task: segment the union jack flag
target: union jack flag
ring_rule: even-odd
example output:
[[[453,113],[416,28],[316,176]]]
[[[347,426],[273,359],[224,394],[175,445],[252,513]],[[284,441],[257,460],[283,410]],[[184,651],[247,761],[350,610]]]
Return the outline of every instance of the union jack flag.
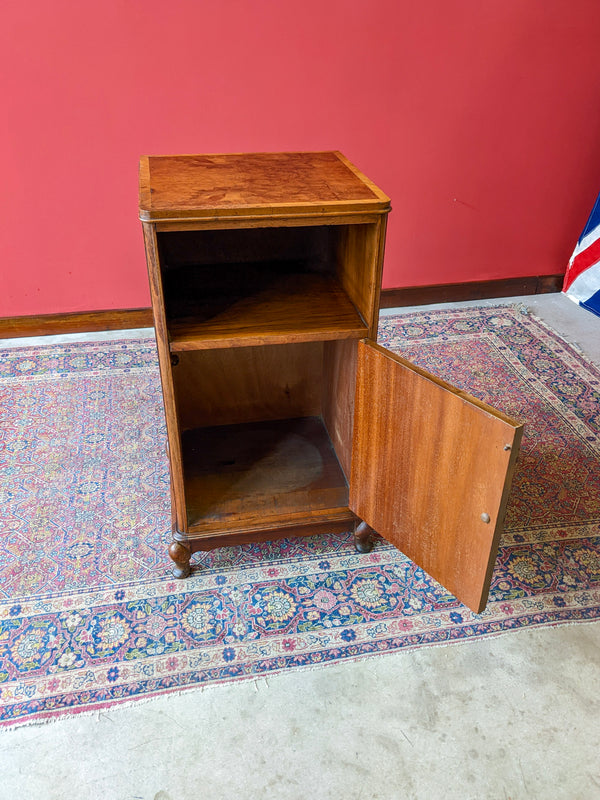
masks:
[[[600,195],[599,195],[586,225],[577,244],[568,266],[562,291],[572,300],[600,317]]]

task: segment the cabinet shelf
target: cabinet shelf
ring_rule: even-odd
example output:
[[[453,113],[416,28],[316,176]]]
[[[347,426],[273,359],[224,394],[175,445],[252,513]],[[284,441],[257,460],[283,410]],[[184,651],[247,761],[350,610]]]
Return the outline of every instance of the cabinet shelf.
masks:
[[[225,528],[243,529],[272,524],[292,524],[299,517],[306,518],[307,507],[314,518],[339,515],[342,510],[348,515],[348,485],[324,425],[319,417],[303,417],[196,429],[184,432],[182,437],[186,501],[190,531],[208,533]]]
[[[227,295],[190,288],[189,279],[181,291],[171,288],[168,300],[168,326],[171,352],[179,351],[340,339],[361,338],[368,334],[368,328],[338,282],[332,276],[315,273],[293,273],[284,275],[272,275],[261,283],[256,281],[251,292],[238,294],[230,290]]]

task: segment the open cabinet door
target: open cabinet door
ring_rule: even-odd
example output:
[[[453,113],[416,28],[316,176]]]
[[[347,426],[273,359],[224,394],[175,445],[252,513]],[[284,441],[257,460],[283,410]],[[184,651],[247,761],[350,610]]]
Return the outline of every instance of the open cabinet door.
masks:
[[[363,340],[358,343],[358,363],[350,492],[350,508],[359,517],[421,567],[477,614],[485,608],[505,512],[512,474],[522,434],[522,425],[374,343]]]

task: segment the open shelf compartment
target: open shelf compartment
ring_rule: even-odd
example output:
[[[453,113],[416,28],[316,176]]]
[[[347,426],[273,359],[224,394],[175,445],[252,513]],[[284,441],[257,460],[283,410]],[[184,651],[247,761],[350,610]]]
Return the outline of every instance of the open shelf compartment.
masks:
[[[358,233],[364,247],[373,237],[373,226],[316,226],[161,232],[158,240],[161,253],[162,279],[170,352],[296,342],[357,339],[368,335],[369,329],[365,319],[370,300],[366,300],[364,287],[357,288],[349,252],[356,253],[356,247],[348,248],[348,236]]]

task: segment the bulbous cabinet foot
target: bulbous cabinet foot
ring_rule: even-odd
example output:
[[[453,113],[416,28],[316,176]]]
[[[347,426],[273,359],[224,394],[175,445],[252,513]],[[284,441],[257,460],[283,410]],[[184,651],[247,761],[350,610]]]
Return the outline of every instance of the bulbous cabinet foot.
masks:
[[[169,548],[169,557],[173,560],[174,564],[172,572],[175,578],[182,579],[189,576],[191,570],[190,566],[191,550],[190,548],[180,541],[174,539]]]
[[[373,538],[374,531],[366,522],[359,522],[356,526],[354,532],[354,540],[355,548],[358,553],[365,554],[371,552],[373,548]]]

